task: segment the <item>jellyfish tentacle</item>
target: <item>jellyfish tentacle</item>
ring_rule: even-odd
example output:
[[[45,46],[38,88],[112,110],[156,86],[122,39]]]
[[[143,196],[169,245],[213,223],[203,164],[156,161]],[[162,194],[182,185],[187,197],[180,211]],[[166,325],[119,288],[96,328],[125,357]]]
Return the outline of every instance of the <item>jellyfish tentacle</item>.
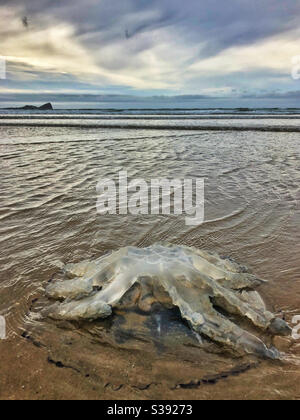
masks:
[[[81,277],[80,278],[76,278],[72,280],[68,280],[51,284],[46,288],[46,294],[49,298],[59,300],[72,299],[76,300],[90,295],[93,291],[93,279],[85,279]]]
[[[228,313],[239,315],[248,318],[255,326],[259,327],[264,330],[267,330],[270,326],[271,322],[275,319],[275,315],[268,311],[261,311],[244,301],[236,294],[230,290],[226,289],[221,286],[214,284],[213,287],[213,291],[212,295],[215,301],[221,308],[225,309]]]
[[[76,320],[84,320],[82,319],[94,320],[98,318],[106,318],[112,314],[112,308],[126,293],[134,284],[138,278],[132,278],[131,274],[128,276],[122,272],[117,273],[115,277],[107,286],[107,287],[92,296],[76,301],[67,301],[57,306],[53,307],[49,316],[55,319],[64,319],[69,321]]]
[[[87,273],[92,277],[80,277],[72,279],[54,283],[47,286],[46,291],[47,296],[51,298],[60,300],[65,299],[75,299],[77,300],[81,298],[86,297],[103,288],[103,286],[107,286],[115,277],[115,273],[117,269],[118,264],[117,262],[118,260],[114,258],[112,262],[108,262],[97,265],[97,270],[93,267],[92,271],[88,269]]]
[[[193,255],[193,264],[196,270],[217,281],[221,284],[225,286],[235,290],[239,290],[247,288],[254,289],[261,285],[265,281],[258,278],[248,273],[238,273],[227,270],[221,267],[216,266],[212,263],[208,261],[204,258],[198,255]]]
[[[111,306],[102,301],[98,298],[98,294],[78,301],[68,301],[58,305],[53,305],[49,308],[47,316],[51,318],[57,320],[77,321],[80,320],[94,320],[102,318],[106,318],[110,316],[112,312]]]
[[[238,352],[242,350],[250,354],[255,354],[261,357],[274,359],[280,357],[280,353],[274,349],[270,349],[258,338],[252,334],[242,329],[232,322],[221,315],[216,311],[214,311],[214,315],[208,318],[202,326],[195,328],[198,332],[207,336],[214,341],[234,349]]]
[[[244,266],[239,264],[233,260],[228,258],[220,257],[217,253],[213,252],[206,251],[201,249],[191,248],[186,248],[190,250],[192,249],[196,255],[198,255],[205,259],[212,264],[220,268],[225,271],[233,272],[234,273],[249,273],[249,270]]]
[[[179,309],[183,318],[186,319],[193,329],[197,332],[206,336],[215,341],[228,347],[231,347],[238,351],[242,349],[248,353],[253,353],[263,357],[272,358],[279,357],[279,353],[267,347],[262,341],[253,335],[243,330],[232,322],[224,317],[215,310],[211,301],[209,293],[205,293],[201,295],[200,299],[192,304],[189,301],[189,288],[184,291],[181,288],[186,286],[179,285],[177,281],[172,276],[167,276],[163,282],[166,289],[170,295],[174,303]]]

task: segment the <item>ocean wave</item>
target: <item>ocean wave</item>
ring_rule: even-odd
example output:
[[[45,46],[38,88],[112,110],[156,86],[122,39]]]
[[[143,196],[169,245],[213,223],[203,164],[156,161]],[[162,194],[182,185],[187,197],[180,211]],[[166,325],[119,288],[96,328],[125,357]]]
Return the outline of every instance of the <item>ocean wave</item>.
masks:
[[[300,132],[300,126],[294,126],[250,125],[197,125],[196,124],[190,125],[182,125],[168,124],[164,125],[146,124],[121,124],[117,123],[109,124],[89,124],[75,123],[71,124],[65,123],[52,123],[42,122],[27,123],[15,121],[17,122],[1,122],[0,127],[31,127],[62,128],[97,129],[116,129],[139,130],[150,130],[195,131],[247,131],[270,132]]]
[[[15,103],[15,108],[4,108],[0,109],[1,114],[10,115],[47,115],[51,116],[59,114],[70,115],[80,115],[84,114],[95,115],[103,115],[108,114],[113,116],[122,115],[128,115],[137,116],[142,114],[159,116],[160,115],[205,115],[239,115],[244,116],[251,115],[255,116],[266,115],[300,115],[300,108],[214,108],[190,107],[190,103],[186,106],[158,106],[157,102],[147,107],[143,106],[133,107],[127,102],[127,106],[120,107],[119,104],[115,104],[110,107],[101,107],[100,103],[93,107],[88,106],[79,108],[73,107],[70,108],[70,103],[67,104],[68,108],[64,108],[61,103],[61,108],[56,107],[56,109],[51,111],[37,110],[25,110],[18,108],[19,104]]]
[[[95,114],[93,115],[80,113],[71,115],[59,114],[50,115],[48,114],[14,114],[8,115],[4,114],[0,115],[0,120],[42,120],[76,120],[80,119],[89,120],[148,120],[181,120],[239,120],[243,119],[248,120],[276,120],[280,119],[289,120],[300,120],[300,115],[270,114],[266,115],[262,114],[261,115],[241,114],[230,114],[222,115],[206,114],[198,115],[188,114],[182,115],[170,114],[142,115],[144,114],[136,115],[129,114],[123,115],[115,115]]]

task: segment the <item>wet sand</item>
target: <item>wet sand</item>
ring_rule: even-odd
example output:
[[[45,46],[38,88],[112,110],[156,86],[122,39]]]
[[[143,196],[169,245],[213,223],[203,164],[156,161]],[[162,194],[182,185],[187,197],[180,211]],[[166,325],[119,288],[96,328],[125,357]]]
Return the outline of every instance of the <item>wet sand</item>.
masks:
[[[275,364],[269,362],[233,363],[232,369],[224,368],[220,364],[218,374],[205,375],[202,366],[191,359],[180,361],[174,356],[148,357],[144,353],[113,349],[109,346],[97,344],[97,353],[92,357],[85,357],[80,351],[85,344],[72,333],[66,331],[59,343],[51,342],[51,348],[38,347],[41,343],[32,343],[31,339],[17,338],[0,343],[1,361],[0,396],[1,400],[29,399],[34,400],[89,399],[105,400],[114,399],[119,400],[128,399],[135,400],[144,399],[197,400],[240,399],[274,399],[279,400],[300,398],[299,383],[300,377],[299,366]],[[299,344],[293,348],[293,353],[300,355]],[[74,352],[79,352],[75,359]]]

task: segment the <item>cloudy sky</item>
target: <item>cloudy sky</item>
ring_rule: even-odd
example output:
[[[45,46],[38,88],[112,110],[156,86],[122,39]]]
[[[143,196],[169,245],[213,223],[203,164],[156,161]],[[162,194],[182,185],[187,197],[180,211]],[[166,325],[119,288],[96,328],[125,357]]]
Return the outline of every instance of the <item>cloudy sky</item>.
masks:
[[[0,56],[5,57],[7,65],[7,79],[0,81],[0,94],[2,99],[22,94],[53,94],[102,95],[113,94],[146,96],[153,95],[199,95],[209,98],[300,98],[300,80],[294,80],[291,75],[293,57],[300,56],[300,0],[70,0],[0,0]]]

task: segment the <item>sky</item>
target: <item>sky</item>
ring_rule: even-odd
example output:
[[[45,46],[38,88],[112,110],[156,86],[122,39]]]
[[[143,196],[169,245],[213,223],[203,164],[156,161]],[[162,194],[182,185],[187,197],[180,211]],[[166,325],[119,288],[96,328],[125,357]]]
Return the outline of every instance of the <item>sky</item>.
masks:
[[[232,100],[241,104],[260,102],[288,105],[300,104],[300,27],[300,0],[68,0],[0,0],[0,63],[6,61],[6,79],[0,79],[0,101],[51,98],[88,102],[111,95],[122,95],[139,97],[193,95],[207,104]]]

